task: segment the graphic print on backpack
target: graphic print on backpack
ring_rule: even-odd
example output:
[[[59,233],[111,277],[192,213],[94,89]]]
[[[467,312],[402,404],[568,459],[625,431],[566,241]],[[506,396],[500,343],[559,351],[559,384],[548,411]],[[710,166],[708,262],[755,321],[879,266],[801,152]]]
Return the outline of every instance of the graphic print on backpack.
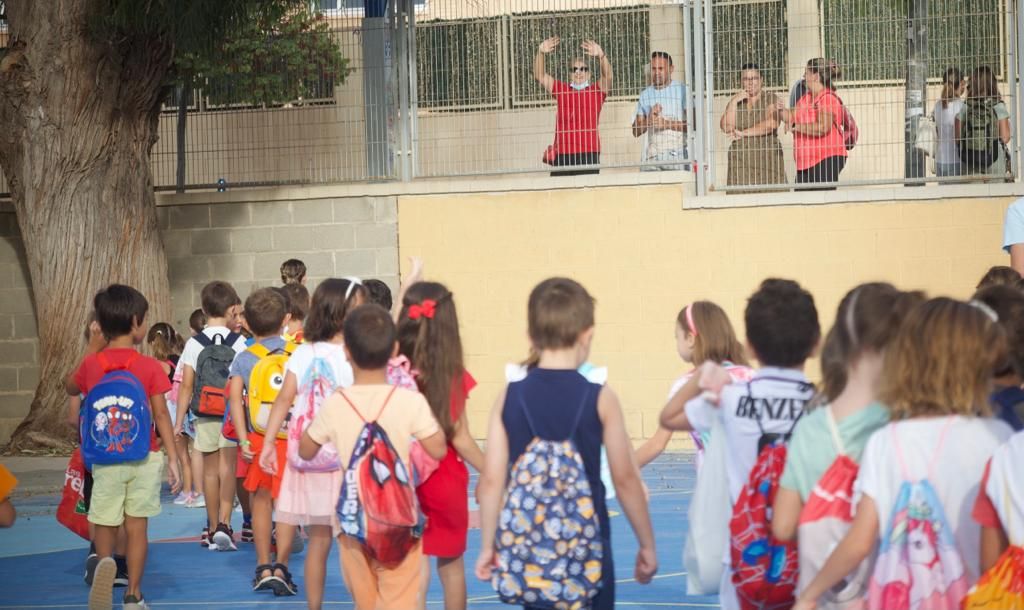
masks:
[[[193,393],[190,403],[190,411],[199,417],[214,418],[223,418],[226,410],[226,391],[230,366],[236,354],[233,347],[240,338],[238,334],[232,332],[225,335],[216,335],[212,338],[207,336],[203,331],[193,337],[203,346],[197,358],[195,369],[195,379]]]
[[[971,172],[984,172],[999,158],[1000,141],[998,136],[997,119],[992,100],[969,100],[965,104],[965,118],[961,125],[958,153],[960,159],[965,168]]]
[[[600,524],[582,458],[572,438],[584,410],[582,404],[567,440],[547,440],[537,437],[525,403],[520,402],[533,438],[511,468],[505,503],[500,514],[495,546],[498,567],[492,577],[492,586],[504,603],[573,610],[587,608],[602,586],[602,563],[604,551]]]
[[[250,374],[247,398],[249,424],[256,433],[265,434],[272,406],[283,385],[287,362],[296,347],[294,343],[288,342],[284,347],[271,353],[264,345],[256,343],[247,350],[259,359]],[[287,429],[288,422],[286,419],[277,435],[278,439],[284,440],[288,438]]]
[[[374,420],[368,422],[341,389],[339,393],[364,423],[345,472],[337,512],[342,533],[359,541],[370,557],[385,565],[393,565],[401,562],[422,535],[423,518],[418,506],[409,471],[394,448],[387,434],[377,422],[397,388],[392,387]]]
[[[133,353],[123,365],[114,367],[103,353],[99,351],[97,358],[105,373],[98,383],[90,389],[83,402],[80,419],[81,449],[82,457],[87,467],[141,460],[148,456],[150,449],[151,414],[145,390],[138,378],[127,370],[138,357],[139,353]]]
[[[289,464],[296,470],[303,472],[333,472],[341,469],[341,461],[336,449],[332,443],[324,444],[311,460],[304,460],[299,454],[299,447],[303,433],[308,428],[323,402],[338,386],[330,361],[324,356],[317,355],[316,344],[312,344],[313,358],[299,383],[296,400],[291,409],[287,433],[288,440],[286,453]]]

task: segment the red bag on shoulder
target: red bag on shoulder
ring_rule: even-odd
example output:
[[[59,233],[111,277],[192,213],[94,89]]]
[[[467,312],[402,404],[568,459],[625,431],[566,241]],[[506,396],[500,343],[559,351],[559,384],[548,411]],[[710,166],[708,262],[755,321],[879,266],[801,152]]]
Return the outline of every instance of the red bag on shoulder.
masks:
[[[70,458],[65,474],[65,481],[60,502],[56,514],[57,521],[74,533],[86,540],[90,540],[84,493],[85,476],[86,472],[80,449],[76,448]]]

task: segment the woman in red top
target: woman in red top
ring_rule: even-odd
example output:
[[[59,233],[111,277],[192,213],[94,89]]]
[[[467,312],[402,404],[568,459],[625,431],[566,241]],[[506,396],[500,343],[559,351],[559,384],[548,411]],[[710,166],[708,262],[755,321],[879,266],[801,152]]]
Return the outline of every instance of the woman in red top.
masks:
[[[783,121],[793,133],[797,183],[813,183],[836,182],[845,165],[847,154],[842,128],[845,111],[842,102],[835,93],[834,81],[840,77],[840,70],[834,63],[822,58],[816,58],[809,61],[805,69],[804,80],[807,91],[798,101],[795,108],[787,109],[778,104],[779,113]]]
[[[583,58],[574,58],[572,62],[572,76],[570,84],[557,80],[545,71],[545,55],[554,51],[560,43],[560,38],[556,36],[546,39],[541,43],[535,56],[533,69],[534,77],[556,100],[556,131],[552,157],[545,156],[545,162],[558,166],[598,165],[600,161],[600,142],[598,128],[600,113],[612,83],[612,67],[599,44],[591,40],[584,41],[581,46],[586,55],[600,58],[601,76],[597,84],[590,83],[590,69]],[[598,174],[599,169],[553,172],[552,175]]]
[[[444,609],[449,610],[466,609],[467,599],[463,555],[466,549],[468,526],[468,495],[469,475],[464,460],[479,472],[483,466],[484,455],[470,434],[465,409],[468,393],[477,383],[463,367],[463,355],[455,306],[451,292],[441,284],[433,282],[418,282],[410,286],[404,295],[398,323],[399,352],[411,361],[418,384],[447,438],[448,451],[436,470],[417,487],[417,497],[427,521],[422,540],[425,563],[421,588],[421,607],[425,607],[425,597],[430,575],[428,556],[436,556],[438,574],[444,589]]]

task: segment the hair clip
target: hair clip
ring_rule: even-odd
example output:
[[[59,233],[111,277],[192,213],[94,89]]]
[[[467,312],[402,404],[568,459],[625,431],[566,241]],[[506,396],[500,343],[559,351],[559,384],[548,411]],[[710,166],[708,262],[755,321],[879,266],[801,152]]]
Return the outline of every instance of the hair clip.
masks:
[[[999,318],[997,312],[984,302],[975,299],[968,301],[968,305],[975,307],[984,313],[994,323],[999,323]]]
[[[433,319],[435,314],[437,302],[432,299],[424,299],[422,304],[413,304],[409,306],[408,317],[413,320],[416,320],[422,317]]]

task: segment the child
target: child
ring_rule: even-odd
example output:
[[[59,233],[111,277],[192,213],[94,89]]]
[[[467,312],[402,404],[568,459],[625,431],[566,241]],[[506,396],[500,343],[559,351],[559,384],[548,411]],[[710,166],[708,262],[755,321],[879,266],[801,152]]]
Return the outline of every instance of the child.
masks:
[[[981,528],[979,569],[983,574],[994,567],[1010,545],[1017,547],[1024,546],[1024,501],[1021,494],[1021,478],[1017,471],[1024,461],[1024,432],[1018,432],[1007,442],[996,450],[984,473],[978,497],[972,512],[972,517]]]
[[[696,301],[680,310],[677,316],[675,328],[676,347],[678,356],[694,367],[674,383],[668,395],[670,401],[704,361],[712,361],[721,364],[735,381],[746,381],[753,375],[727,314],[717,304],[707,301]],[[664,451],[673,432],[660,425],[656,433],[636,451],[636,460],[641,469]],[[697,448],[697,469],[699,473],[709,435],[690,432]]]
[[[184,340],[169,323],[160,322],[153,325],[147,334],[147,344],[154,358],[158,360],[167,374],[172,386],[165,396],[173,428],[177,412],[177,392],[180,388],[180,375],[176,378],[177,367],[184,344]],[[183,477],[183,491],[172,501],[177,505],[183,505],[189,502],[197,492],[199,486],[194,484],[187,434],[175,435],[175,446],[179,461],[179,468]],[[183,430],[190,425],[187,419]]]
[[[1004,285],[1019,289],[1024,288],[1024,281],[1019,273],[1012,268],[1007,266],[992,266],[981,279],[975,289],[980,290],[989,286],[996,285]]]
[[[944,602],[956,603],[979,576],[979,528],[968,513],[978,494],[978,482],[994,449],[1013,433],[1004,422],[987,418],[990,411],[988,397],[993,369],[1005,358],[1006,341],[989,308],[943,298],[934,298],[911,311],[886,353],[878,398],[889,407],[892,422],[873,434],[864,449],[856,486],[859,498],[851,529],[799,597],[795,608],[809,609],[827,591],[868,558],[877,541],[882,543],[870,587],[872,605],[889,608],[945,607]],[[906,504],[907,484],[925,480],[934,489],[932,505]],[[909,556],[911,566],[895,572],[891,553],[905,551],[905,546],[921,547]],[[906,585],[907,568],[913,574],[913,588]],[[913,502],[923,501],[911,487]],[[915,565],[921,560],[930,567]],[[909,513],[909,522],[901,521]]]
[[[305,279],[307,270],[305,265],[301,260],[295,259],[288,259],[281,265],[280,270],[281,280],[283,285],[294,284],[305,284]]]
[[[358,280],[330,278],[321,282],[314,293],[309,316],[304,326],[305,342],[297,348],[288,362],[284,383],[273,405],[265,436],[274,437],[281,429],[292,405],[307,407],[311,396],[316,364],[328,364],[329,370],[322,379],[329,387],[323,388],[328,394],[338,387],[346,387],[352,384],[352,370],[344,354],[343,323],[348,313],[363,302],[366,293]],[[304,566],[307,604],[311,610],[319,610],[322,602],[327,557],[331,546],[332,527],[336,522],[336,506],[342,483],[342,469],[325,472],[308,472],[296,470],[289,459],[283,464],[272,447],[264,445],[259,458],[260,467],[265,471],[281,476],[281,486],[276,506],[277,536],[278,549],[289,549],[296,534],[296,527],[303,526],[310,539]]]
[[[289,317],[282,334],[286,340],[296,343],[302,343],[304,339],[303,325],[310,308],[310,294],[304,285],[300,283],[289,283],[280,288],[286,299],[288,304],[287,312]]]
[[[463,459],[480,473],[484,460],[483,453],[470,434],[465,407],[469,392],[477,383],[464,367],[458,321],[453,296],[443,285],[432,282],[418,282],[406,291],[398,323],[399,353],[409,359],[412,369],[417,371],[417,383],[444,433],[448,448],[446,456],[436,469],[415,491],[427,521],[422,540],[422,555],[436,557],[438,573],[444,590],[445,609],[454,610],[466,607],[466,587],[463,557],[466,547],[469,520],[468,501],[469,474]],[[421,590],[423,608],[430,575],[429,558],[425,560]]]
[[[244,308],[245,318],[256,340],[255,345],[237,355],[231,365],[229,387],[231,417],[239,438],[240,455],[248,463],[262,451],[265,444],[273,448],[280,460],[284,458],[285,441],[271,436],[271,442],[266,444],[264,435],[254,431],[248,418],[246,397],[251,396],[250,380],[254,369],[261,359],[261,354],[286,353],[295,347],[281,336],[281,329],[287,322],[287,300],[277,289],[265,288],[253,292],[246,300]],[[252,510],[252,521],[257,560],[253,591],[271,590],[277,595],[295,595],[297,591],[288,574],[288,549],[280,553],[277,564],[271,565],[271,551],[273,498],[277,498],[281,478],[265,472],[255,463],[249,467],[244,484],[250,494]]]
[[[485,465],[477,490],[481,509],[481,550],[475,569],[478,579],[490,580],[497,564],[496,538],[503,495],[510,466],[518,461],[534,438],[573,441],[582,458],[594,511],[599,523],[599,536],[603,550],[600,566],[601,588],[589,606],[597,610],[612,608],[615,602],[615,580],[608,515],[604,487],[600,477],[600,455],[602,446],[606,447],[613,480],[620,501],[639,543],[635,569],[636,580],[643,584],[649,582],[657,570],[655,542],[639,471],[635,463],[619,401],[609,386],[590,383],[576,370],[588,358],[594,331],[594,300],[583,287],[572,279],[552,278],[539,283],[531,292],[528,305],[528,327],[531,344],[539,356],[538,363],[521,382],[510,383],[495,404],[490,420]]]
[[[1014,287],[994,285],[980,290],[971,298],[990,307],[998,315],[998,323],[1003,329],[1008,341],[1008,359],[997,368],[994,377],[994,387],[990,399],[995,415],[1007,423],[1016,431],[1024,430],[1024,390],[1021,385],[1024,381],[1024,292]]]
[[[706,394],[688,401],[682,409],[677,401],[670,401],[661,414],[661,424],[670,429],[710,431],[717,418],[723,427],[728,458],[726,468],[730,502],[735,505],[761,450],[761,440],[771,434],[784,437],[790,434],[814,391],[802,369],[816,347],[821,333],[813,297],[795,281],[767,278],[750,298],[745,309],[745,323],[748,345],[761,366],[750,381],[730,384],[731,378],[722,366],[706,361],[698,375],[694,375],[678,393],[685,398],[695,395],[702,389],[709,390]],[[739,607],[739,600],[732,580],[731,551],[728,546],[724,551],[720,603],[727,610]]]
[[[148,519],[160,514],[160,496],[163,462],[154,430],[138,430],[139,434],[149,435],[149,456],[142,460],[92,465],[93,486],[88,518],[95,527],[94,540],[99,561],[94,574],[89,597],[89,610],[111,609],[114,581],[118,567],[112,556],[119,527],[124,523],[128,542],[127,556],[128,584],[123,600],[125,609],[138,610],[146,607],[141,585],[148,545],[147,534]],[[149,304],[142,294],[128,286],[113,284],[95,295],[94,306],[98,323],[108,343],[100,352],[86,356],[66,386],[69,395],[87,394],[109,371],[123,367],[140,382],[149,401],[150,415],[168,456],[168,480],[172,493],[178,493],[180,481],[172,430],[164,396],[171,384],[158,361],[138,353],[135,348],[146,336],[145,317]],[[115,424],[111,422],[109,430],[113,430]]]
[[[226,345],[236,353],[246,349],[245,339],[227,327],[234,322],[233,310],[239,299],[233,287],[225,281],[213,281],[204,286],[201,292],[202,308],[208,324],[198,333],[187,341],[179,361],[182,368],[182,378],[178,396],[175,435],[182,434],[188,412],[198,413],[202,391],[208,387],[215,395],[218,389],[223,393],[226,388],[215,386],[225,381],[218,378],[200,379],[196,368],[200,358],[211,360],[209,351],[216,345]],[[222,416],[199,416],[196,422],[195,449],[203,454],[204,494],[206,503],[207,523],[202,532],[200,545],[211,550],[236,550],[230,525],[235,490],[236,454],[235,445],[221,434]],[[205,367],[220,373],[219,367]]]
[[[191,335],[192,337],[203,330],[207,324],[207,319],[206,315],[201,308],[193,311],[189,319],[189,324]]]
[[[391,291],[386,283],[378,279],[369,279],[363,282],[368,294],[368,302],[379,305],[388,311],[391,311],[393,307],[393,300]]]
[[[357,306],[347,317],[344,324],[344,350],[353,367],[354,384],[330,395],[302,437],[300,454],[303,459],[312,459],[324,444],[332,443],[347,465],[366,422],[375,422],[386,433],[397,457],[408,465],[410,440],[415,437],[429,456],[441,460],[446,454],[445,438],[425,398],[417,392],[388,385],[386,372],[389,359],[394,355],[397,347],[395,326],[388,312],[376,305]],[[376,608],[410,609],[415,607],[420,581],[421,543],[417,541],[398,563],[383,563],[368,556],[359,540],[345,533],[337,535],[343,578],[358,610],[372,610]],[[366,491],[360,488],[358,494],[361,499]]]
[[[795,428],[787,453],[786,463],[775,499],[772,520],[772,532],[778,540],[787,541],[797,538],[797,529],[805,503],[839,455],[832,431],[834,429],[850,467],[855,466],[871,434],[889,422],[889,411],[876,400],[877,385],[882,372],[883,355],[909,311],[924,300],[921,293],[905,293],[886,283],[870,283],[858,286],[848,293],[840,303],[833,326],[827,335],[822,356],[823,396],[825,403],[804,416]],[[799,574],[798,591],[812,580],[829,552],[839,542],[844,532],[840,526],[808,538],[803,528],[798,540]],[[858,604],[866,582],[866,571],[845,588]],[[847,607],[848,597],[840,596],[827,607]],[[855,473],[851,467],[846,482],[852,484]],[[826,493],[853,492],[845,489],[827,489]]]

